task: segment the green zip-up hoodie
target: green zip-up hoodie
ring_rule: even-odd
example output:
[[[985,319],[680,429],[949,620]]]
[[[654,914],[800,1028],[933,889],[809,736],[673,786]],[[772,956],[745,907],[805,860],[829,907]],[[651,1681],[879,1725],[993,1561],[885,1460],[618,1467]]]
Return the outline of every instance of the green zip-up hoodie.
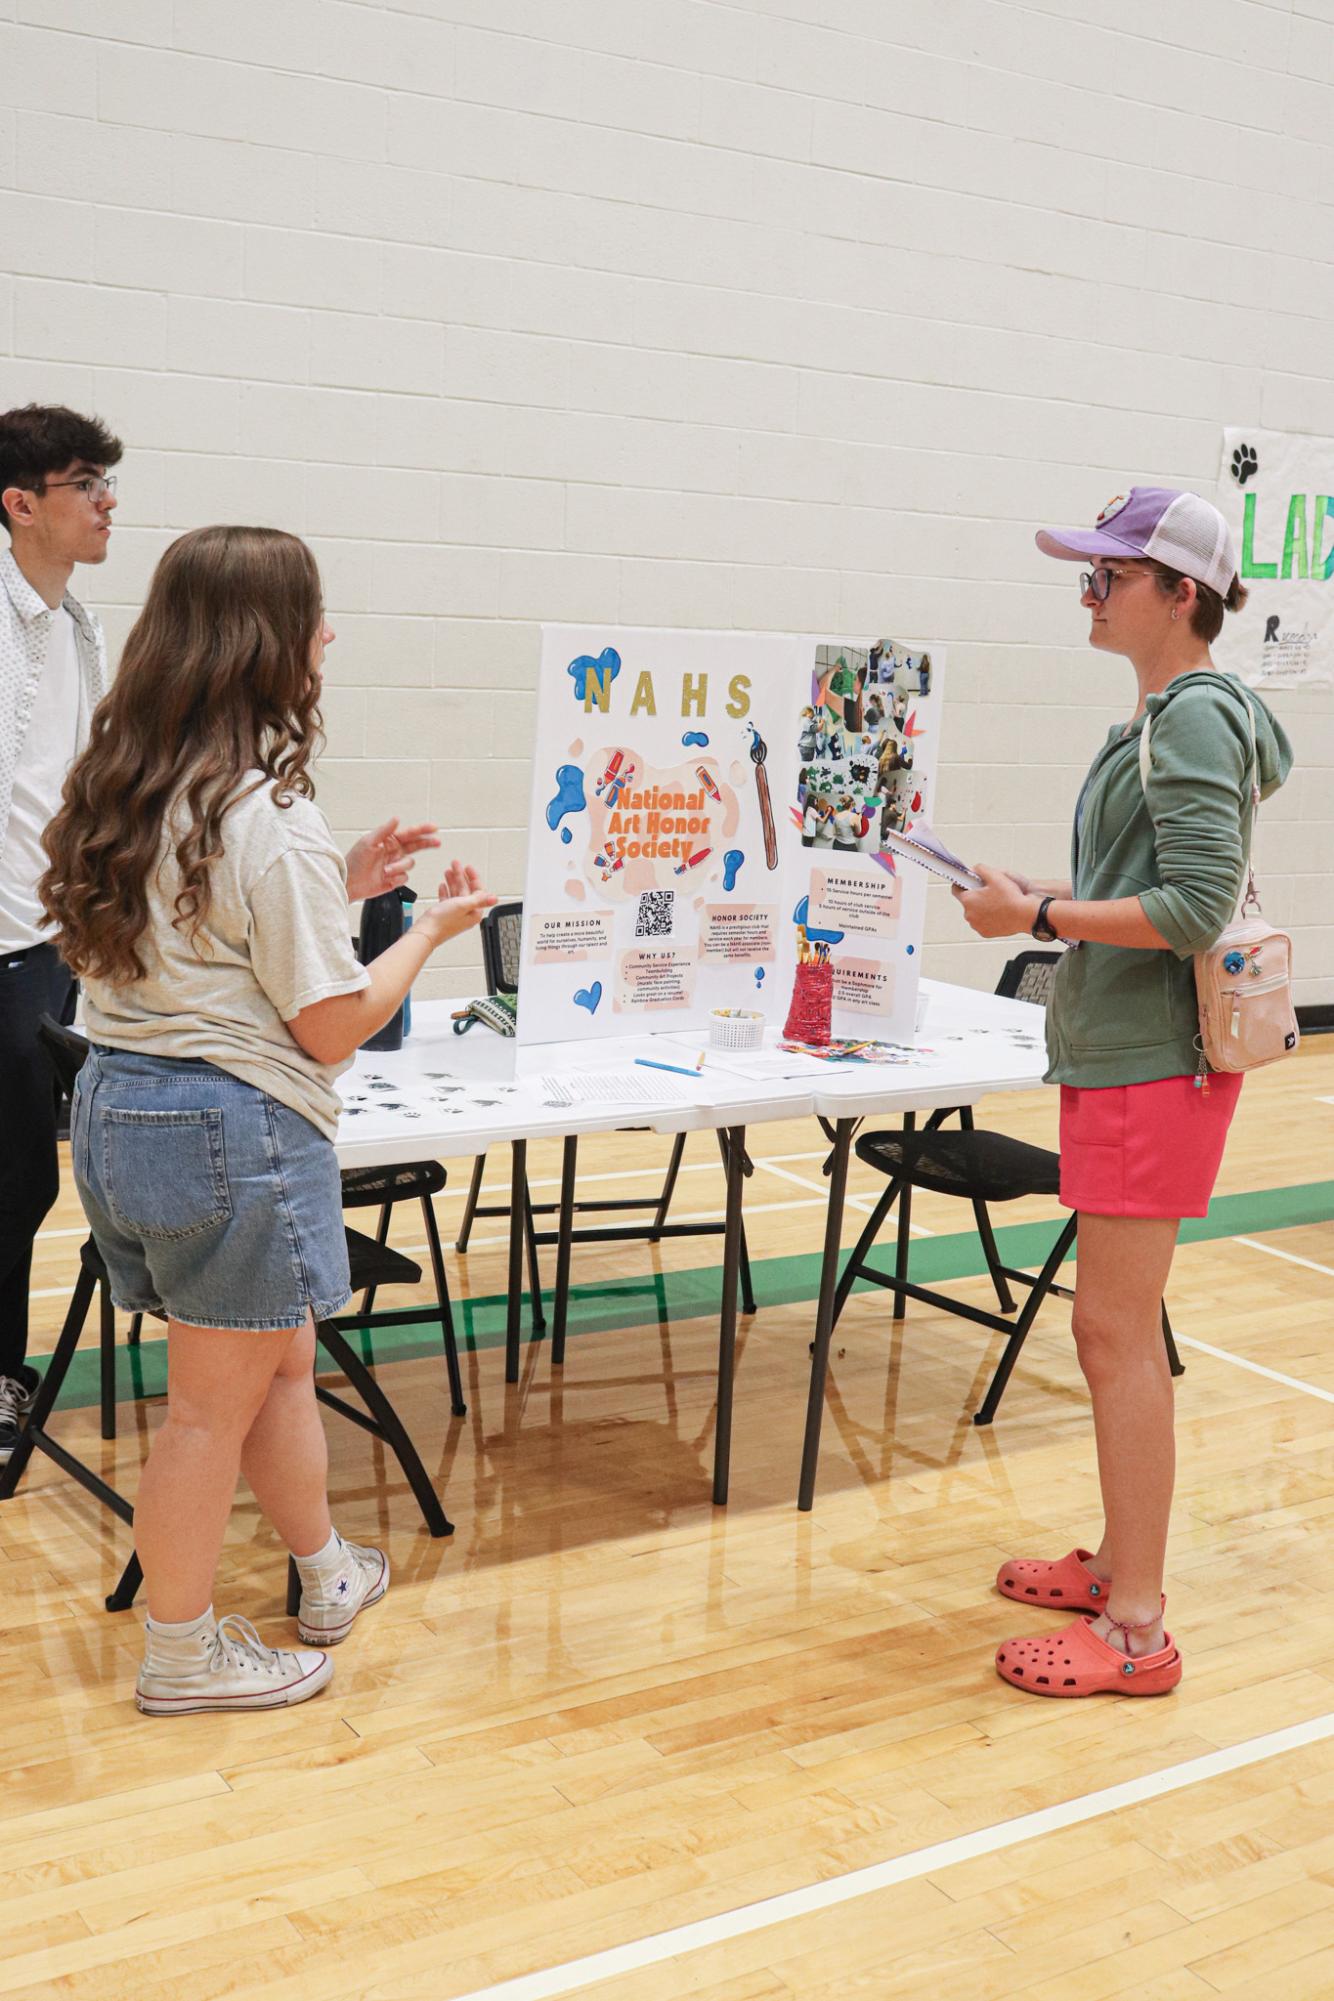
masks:
[[[1047,1010],[1048,1081],[1083,1087],[1118,1086],[1192,1073],[1198,1068],[1198,1014],[1192,955],[1212,946],[1235,912],[1251,844],[1250,733],[1239,679],[1211,668],[1184,673],[1145,702],[1152,729],[1148,787],[1141,786],[1138,745],[1144,722],[1114,727],[1091,767],[1081,792],[1072,840],[1071,874],[1075,899],[1096,901],[1135,896],[1172,951],[1137,949],[1083,942],[1063,955]],[[1277,790],[1292,768],[1292,749],[1280,724],[1253,690],[1247,690],[1254,712],[1262,798]]]

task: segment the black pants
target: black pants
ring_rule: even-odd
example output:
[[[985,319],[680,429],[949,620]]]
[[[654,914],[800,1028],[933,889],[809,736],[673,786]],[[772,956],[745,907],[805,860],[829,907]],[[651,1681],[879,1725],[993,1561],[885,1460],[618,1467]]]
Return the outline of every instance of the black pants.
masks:
[[[14,1375],[27,1352],[30,1269],[34,1237],[56,1198],[59,1186],[56,1134],[59,1096],[50,1062],[37,1039],[37,1021],[43,1012],[66,1024],[74,1018],[75,984],[52,945],[41,945],[19,954],[0,954],[0,1375]]]

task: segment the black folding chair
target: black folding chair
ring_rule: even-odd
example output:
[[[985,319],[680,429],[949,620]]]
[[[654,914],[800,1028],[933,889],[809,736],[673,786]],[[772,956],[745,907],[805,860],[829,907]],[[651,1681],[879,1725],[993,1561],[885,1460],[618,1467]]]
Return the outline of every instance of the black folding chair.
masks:
[[[132,1504],[51,1436],[47,1425],[77,1349],[95,1292],[99,1299],[102,1375],[103,1437],[114,1436],[115,1317],[106,1268],[91,1235],[80,1248],[80,1272],[55,1349],[49,1357],[30,1416],[6,1467],[0,1468],[0,1502],[13,1497],[34,1450],[41,1451],[128,1526],[133,1524]],[[393,1405],[345,1335],[369,1324],[364,1312],[315,1323],[317,1340],[366,1406],[360,1410],[317,1381],[318,1400],[392,1449],[417,1499],[430,1534],[436,1538],[453,1532],[411,1439]],[[421,1269],[408,1258],[358,1231],[347,1232],[353,1290],[362,1290],[389,1283],[421,1283]],[[90,1047],[84,1037],[43,1015],[37,1032],[68,1096]],[[137,1556],[132,1554],[116,1587],[105,1601],[108,1611],[128,1609],[143,1577]],[[377,1325],[420,1321],[420,1308],[375,1319]],[[295,1612],[299,1588],[294,1564],[289,1561],[288,1609]],[[446,1317],[448,1356],[454,1332]],[[457,1355],[450,1381],[457,1377]],[[442,1294],[447,1317],[447,1293]]]
[[[1006,1347],[973,1423],[990,1425],[1036,1314],[1049,1293],[1073,1300],[1073,1291],[1056,1283],[1056,1276],[1076,1237],[1078,1219],[1075,1213],[1063,1224],[1037,1277],[1001,1262],[988,1206],[1034,1195],[1056,1195],[1059,1191],[1059,1154],[996,1132],[975,1129],[971,1106],[933,1110],[919,1131],[914,1113],[906,1114],[901,1129],[862,1134],[854,1143],[857,1156],[886,1177],[887,1184],[842,1271],[834,1299],[835,1324],[857,1279],[866,1279],[893,1292],[892,1319],[902,1321],[909,1296],[1008,1336]],[[911,1202],[915,1187],[969,1201],[1000,1311],[988,1312],[909,1279]],[[1060,953],[1023,952],[1006,964],[996,994],[1046,1004]],[[886,1217],[898,1202],[896,1259],[892,1273],[866,1262]],[[1183,1374],[1164,1301],[1162,1308],[1163,1336],[1172,1375]],[[1011,1282],[1028,1288],[1028,1296],[1016,1320],[1017,1303],[1010,1289]],[[960,1119],[957,1132],[940,1129],[951,1115]]]

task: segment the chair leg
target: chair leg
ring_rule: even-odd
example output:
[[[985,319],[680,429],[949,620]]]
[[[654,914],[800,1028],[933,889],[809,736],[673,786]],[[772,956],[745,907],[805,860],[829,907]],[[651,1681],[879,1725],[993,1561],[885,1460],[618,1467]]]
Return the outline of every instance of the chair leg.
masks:
[[[739,1223],[739,1265],[742,1311],[747,1315],[753,1315],[757,1309],[753,1288],[744,1221]],[[716,1135],[724,1170],[729,1182],[733,1172],[748,1176],[754,1169],[742,1145],[731,1151],[735,1159],[729,1158],[729,1142],[722,1129],[718,1129]],[[683,1147],[684,1139],[683,1135],[678,1138]]]
[[[712,1499],[716,1506],[724,1506],[728,1500],[735,1359],[736,1313],[744,1168],[745,1127],[719,1132],[727,1174],[726,1209],[720,1323],[714,1469]]]
[[[902,1184],[898,1179],[888,1184],[845,1264],[834,1294],[831,1327],[836,1326],[843,1309],[886,1215],[901,1192]]]
[[[1001,1265],[989,1213],[985,1202],[979,1199],[972,1202],[976,1227],[997,1296],[1000,1312],[1010,1314],[1016,1310],[1016,1303]]]
[[[552,1367],[561,1367],[564,1362],[569,1300],[574,1196],[577,1161],[577,1136],[567,1136],[563,1141],[555,1288],[553,1312]]]
[[[144,1575],[136,1551],[129,1558],[114,1590],[104,1601],[105,1609],[111,1613],[126,1610],[132,1606]]]
[[[447,1278],[437,1224],[430,1196],[423,1193],[421,1200],[431,1264],[436,1288],[453,1414],[460,1417],[466,1415],[467,1407],[464,1396]]]
[[[377,1246],[383,1248],[387,1242],[393,1203],[387,1200],[382,1206],[375,1239]],[[366,1288],[359,1310],[362,1315],[369,1314],[373,1309],[377,1286],[373,1284]]]
[[[467,1249],[471,1230],[479,1200],[486,1159],[486,1154],[475,1156],[469,1188],[455,1246],[457,1252],[464,1253]]]
[[[899,1200],[895,1276],[899,1282],[907,1278],[911,1243],[910,1228],[912,1197],[912,1181],[904,1180]],[[892,1293],[892,1320],[899,1323],[905,1318],[907,1293],[897,1286]],[[904,1114],[903,1133],[912,1133],[916,1127],[916,1114],[910,1111]]]
[[[294,1558],[289,1554],[286,1585],[286,1615],[295,1619],[299,1611],[301,1592],[300,1575]]]
[[[524,1187],[524,1225],[528,1262],[532,1328],[535,1333],[544,1333],[547,1326],[543,1304],[540,1269],[534,1219],[527,1179],[525,1174]]]
[[[826,1214],[819,1296],[815,1326],[798,1499],[798,1509],[806,1513],[812,1508],[833,1324],[833,1307],[838,1265],[838,1253],[845,1199],[849,1148],[857,1121],[840,1119],[834,1129],[834,1145],[830,1160],[830,1190]]]
[[[1076,1234],[1078,1219],[1077,1214],[1071,1216],[1059,1234],[1012,1330],[1008,1336],[1006,1347],[983,1402],[973,1419],[974,1425],[983,1426],[991,1423],[1034,1318],[1049,1290]]]
[[[127,1335],[127,1346],[136,1347],[141,1343],[142,1326],[144,1317],[142,1313],[136,1313],[132,1316]]]
[[[99,1287],[99,1342],[101,1425],[101,1438],[107,1442],[116,1438],[116,1338],[115,1315],[108,1284],[104,1280]]]
[[[414,1445],[391,1401],[380,1388],[373,1375],[338,1328],[331,1321],[321,1321],[316,1328],[318,1340],[348,1380],[380,1428],[384,1441],[394,1453],[417,1499],[430,1533],[437,1537],[451,1534],[453,1529],[430,1482]]]
[[[680,1132],[674,1139],[666,1175],[653,1221],[646,1239],[652,1244],[660,1241],[660,1232],[667,1219],[670,1204],[676,1184],[683,1155],[686,1135]]]
[[[1171,1375],[1175,1378],[1185,1375],[1185,1365],[1181,1362],[1169,1318],[1165,1300],[1162,1300],[1161,1307],[1162,1331]]]
[[[77,1348],[97,1284],[92,1274],[81,1264],[77,1281],[56,1346],[49,1359],[27,1423],[6,1465],[0,1468],[0,1502],[14,1494],[34,1448],[35,1435],[44,1429]]]
[[[740,1225],[739,1240],[739,1258],[742,1312],[748,1316],[757,1313],[757,1304],[753,1288],[750,1262],[744,1224],[744,1220]]]

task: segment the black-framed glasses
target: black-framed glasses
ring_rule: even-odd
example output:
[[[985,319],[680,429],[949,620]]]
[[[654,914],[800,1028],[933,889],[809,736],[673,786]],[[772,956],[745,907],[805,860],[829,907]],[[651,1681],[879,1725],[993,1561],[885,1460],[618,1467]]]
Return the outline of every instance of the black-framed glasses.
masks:
[[[73,480],[45,482],[44,491],[65,487],[79,490],[95,505],[100,504],[103,499],[115,495],[118,483],[115,475],[109,477],[86,475]]]
[[[1091,594],[1095,602],[1102,603],[1106,601],[1110,593],[1111,585],[1118,573],[1105,566],[1100,566],[1090,571],[1084,571],[1079,574],[1080,592],[1081,597]]]

